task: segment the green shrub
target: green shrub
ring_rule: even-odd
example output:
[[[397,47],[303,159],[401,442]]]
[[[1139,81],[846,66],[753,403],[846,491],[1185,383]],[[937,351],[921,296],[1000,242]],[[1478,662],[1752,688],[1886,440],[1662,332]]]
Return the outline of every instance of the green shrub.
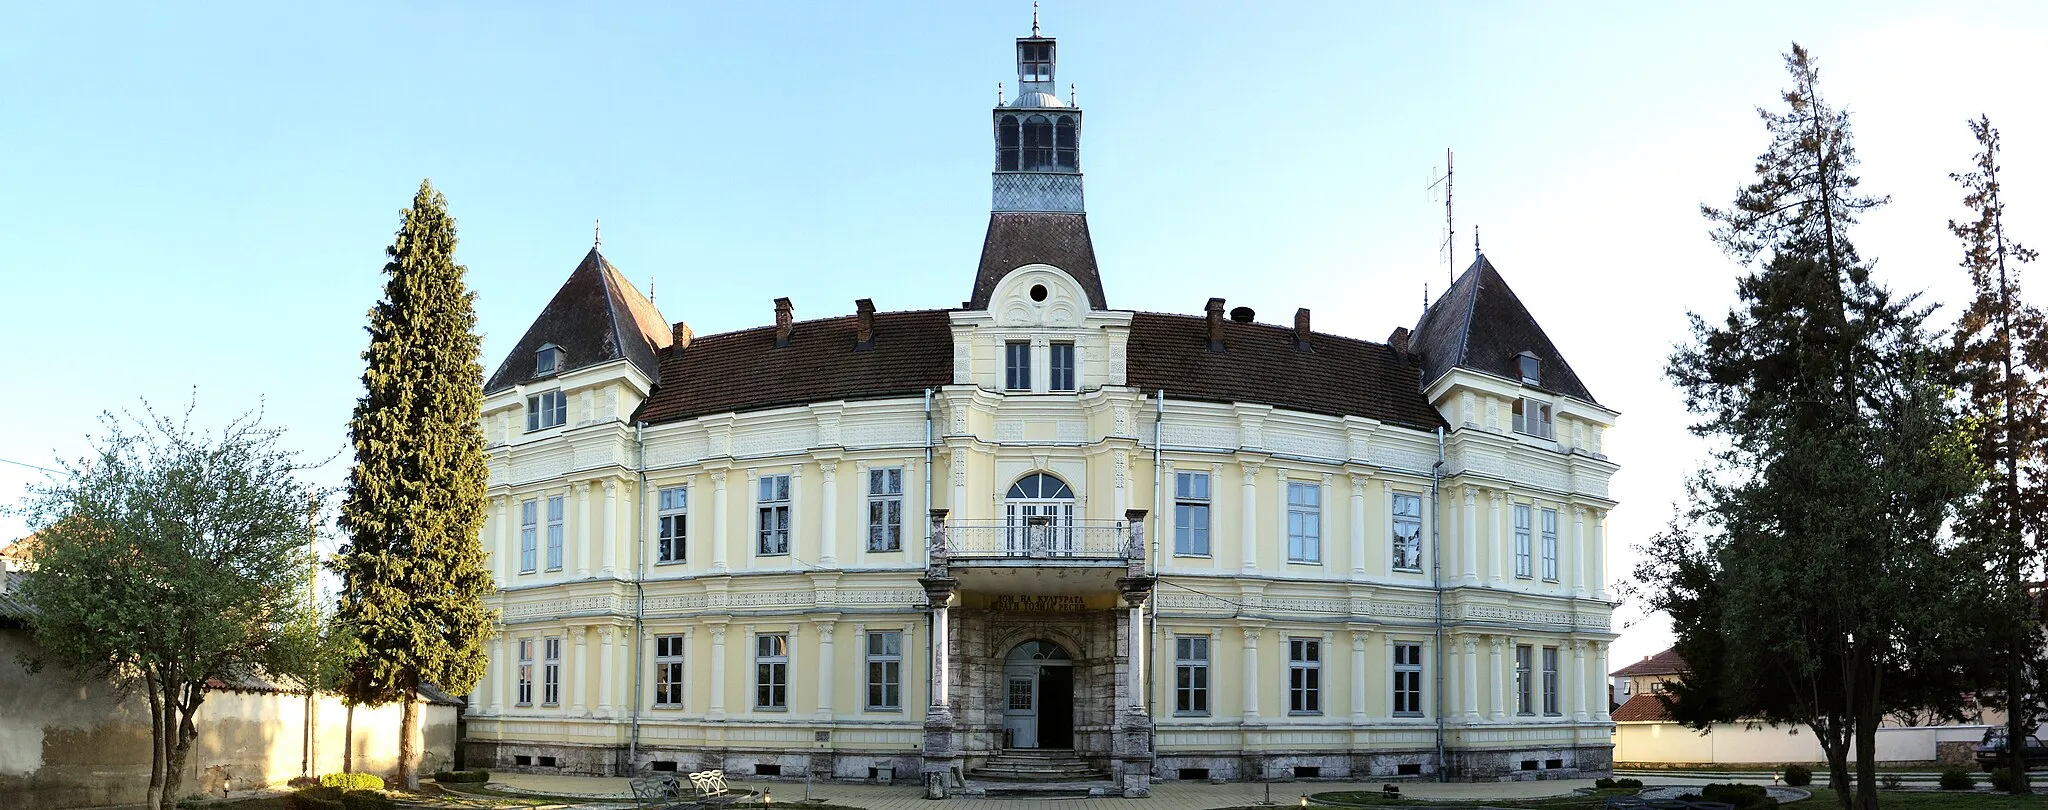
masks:
[[[284,806],[286,810],[344,810],[341,799],[342,793],[339,789],[330,787],[314,787],[299,790],[284,797]]]
[[[342,810],[395,810],[395,802],[379,791],[371,790],[352,790],[342,793],[341,806]]]
[[[320,786],[338,788],[343,791],[366,790],[384,790],[385,782],[376,775],[365,773],[332,773],[323,775],[320,779]]]
[[[434,774],[434,778],[437,782],[446,783],[484,783],[489,781],[490,773],[486,770],[479,769],[464,771],[439,771]]]
[[[1616,788],[1637,789],[1643,788],[1643,783],[1640,779],[1634,778],[1620,778],[1613,781]]]
[[[1700,800],[1731,804],[1739,810],[1770,810],[1777,807],[1777,801],[1769,797],[1765,786],[1749,784],[1709,784],[1700,789]]]
[[[1790,764],[1785,767],[1783,773],[1783,780],[1786,785],[1801,787],[1812,784],[1813,773],[1811,769],[1801,764]]]
[[[1617,787],[1616,780],[1610,777],[1603,777],[1595,780],[1595,789],[1613,789]]]
[[[287,782],[287,787],[295,790],[319,786],[319,781],[317,778],[308,776],[299,776],[290,778]]]
[[[1969,790],[1975,787],[1975,779],[1969,772],[1959,767],[1951,767],[1941,772],[1939,781],[1940,787],[1945,790]]]
[[[2006,792],[2012,789],[2014,782],[2012,771],[2007,767],[1993,768],[1989,773],[1989,781],[1993,788],[2000,792]]]

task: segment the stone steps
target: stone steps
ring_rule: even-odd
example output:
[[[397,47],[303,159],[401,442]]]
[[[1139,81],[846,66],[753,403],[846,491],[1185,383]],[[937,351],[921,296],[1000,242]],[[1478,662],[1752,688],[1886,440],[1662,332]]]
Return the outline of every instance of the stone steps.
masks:
[[[1074,795],[1087,796],[1090,789],[1104,787],[1093,783],[1108,783],[1110,774],[1094,768],[1071,751],[1037,751],[1012,749],[993,756],[983,766],[970,770],[970,776],[975,779],[1006,784],[1002,786],[990,786],[990,791],[1015,791],[1037,795],[1056,792],[1060,789],[1080,792]]]

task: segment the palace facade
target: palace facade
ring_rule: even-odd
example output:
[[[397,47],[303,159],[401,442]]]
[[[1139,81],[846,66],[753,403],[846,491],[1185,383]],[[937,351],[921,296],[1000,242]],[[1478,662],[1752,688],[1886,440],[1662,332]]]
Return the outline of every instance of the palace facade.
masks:
[[[1018,39],[1019,92],[993,111],[993,211],[969,297],[960,307],[883,313],[863,298],[849,315],[798,321],[790,299],[775,299],[774,325],[702,337],[665,317],[593,247],[485,385],[492,504],[482,540],[493,553],[503,623],[466,717],[469,762],[496,769],[593,774],[720,768],[735,776],[918,780],[936,797],[1040,778],[1097,784],[1102,791],[1142,797],[1153,779],[1555,778],[1611,769],[1606,681],[1612,603],[1602,579],[1611,475],[1601,442],[1617,414],[1599,404],[1491,264],[1482,256],[1409,327],[1377,343],[1314,330],[1308,308],[1277,326],[1213,297],[1195,316],[1112,309],[1091,243],[1081,175],[1082,110],[1055,95],[1056,40]]]

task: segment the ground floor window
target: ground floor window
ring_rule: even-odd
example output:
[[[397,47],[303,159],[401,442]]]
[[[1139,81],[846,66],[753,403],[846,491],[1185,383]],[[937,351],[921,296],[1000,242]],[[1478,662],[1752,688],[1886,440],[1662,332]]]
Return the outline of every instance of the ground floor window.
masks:
[[[1320,639],[1290,638],[1289,643],[1289,711],[1293,714],[1320,714],[1322,710],[1321,697],[1321,643]]]
[[[1209,715],[1210,638],[1206,636],[1185,636],[1175,638],[1175,659],[1176,685],[1175,710],[1177,714],[1204,716]]]
[[[1423,713],[1422,700],[1422,645],[1414,643],[1398,643],[1393,646],[1394,659],[1393,678],[1393,714],[1405,716],[1419,716]]]
[[[763,634],[756,637],[755,708],[769,710],[785,710],[789,707],[787,701],[788,669],[788,638],[786,634]]]
[[[878,631],[868,633],[866,638],[867,688],[867,708],[878,710],[901,710],[902,633],[898,631]]]
[[[663,635],[656,637],[655,666],[655,692],[654,705],[658,707],[681,707],[684,703],[684,635]]]

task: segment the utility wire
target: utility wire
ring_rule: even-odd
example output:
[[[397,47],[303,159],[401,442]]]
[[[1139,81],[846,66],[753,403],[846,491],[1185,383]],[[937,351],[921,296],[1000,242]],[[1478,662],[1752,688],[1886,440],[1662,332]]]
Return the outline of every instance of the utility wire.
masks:
[[[62,471],[8,459],[0,458],[0,463],[10,464],[28,468],[48,473],[62,475]]]

